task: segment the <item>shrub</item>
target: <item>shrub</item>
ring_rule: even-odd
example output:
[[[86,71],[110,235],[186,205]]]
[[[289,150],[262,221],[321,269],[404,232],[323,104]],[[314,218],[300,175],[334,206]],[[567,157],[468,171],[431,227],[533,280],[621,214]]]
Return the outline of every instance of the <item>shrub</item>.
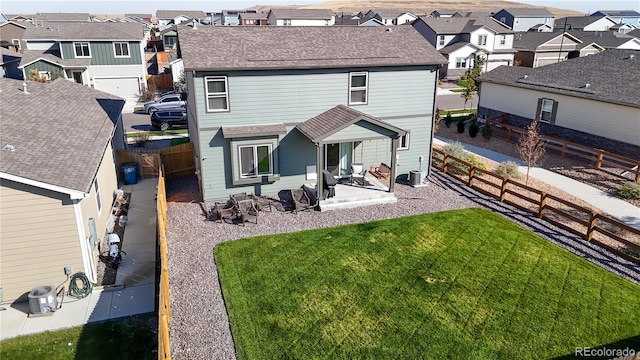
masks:
[[[496,173],[501,176],[508,178],[517,179],[521,177],[521,173],[518,170],[518,164],[512,161],[504,161],[506,162],[501,162],[496,170]]]
[[[464,133],[465,127],[465,123],[463,118],[459,118],[457,121],[457,132],[461,134]]]
[[[622,198],[627,199],[631,199],[640,200],[640,183],[636,182],[628,182],[624,184],[623,184],[618,191],[618,195]]]
[[[136,146],[144,146],[149,140],[150,142],[150,137],[148,133],[146,132],[136,132],[133,137],[132,135],[133,143]]]
[[[488,170],[488,165],[474,154],[470,153],[465,150],[463,145],[457,142],[447,144],[443,147],[443,151],[449,155],[456,158],[460,159],[466,162],[470,163],[477,168]],[[457,167],[462,169],[462,172],[456,169],[450,168],[451,173],[460,175],[467,174],[469,170],[469,166],[465,164],[459,163],[452,159],[451,162]]]
[[[482,136],[485,141],[489,141],[492,135],[492,130],[489,124],[490,123],[485,123],[482,129]]]
[[[151,84],[149,84],[147,88],[143,90],[142,94],[141,95],[141,100],[147,102],[147,101],[151,101],[155,99],[155,95],[156,89],[155,85]]]
[[[464,148],[464,147],[461,143],[457,142],[452,142],[454,143],[449,143],[443,147],[443,151],[449,155],[452,156],[463,159],[467,153]]]
[[[469,127],[469,133],[470,137],[475,138],[477,135],[479,131],[479,125],[477,124],[477,120],[474,118],[471,122],[470,126]]]
[[[447,112],[447,114],[445,118],[445,124],[447,128],[450,128],[452,121],[451,113],[449,112]]]

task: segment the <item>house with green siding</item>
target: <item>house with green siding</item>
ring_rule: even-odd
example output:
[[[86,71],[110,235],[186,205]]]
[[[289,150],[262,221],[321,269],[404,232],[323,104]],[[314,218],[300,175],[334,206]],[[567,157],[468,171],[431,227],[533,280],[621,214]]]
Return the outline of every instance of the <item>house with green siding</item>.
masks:
[[[183,60],[188,92],[187,107],[190,137],[195,146],[196,166],[203,198],[208,201],[227,198],[234,193],[274,194],[284,189],[295,189],[306,183],[315,186],[318,194],[323,194],[322,183],[323,169],[338,179],[350,177],[352,163],[362,164],[366,170],[384,163],[390,165],[391,179],[387,191],[393,193],[393,180],[405,177],[413,169],[428,169],[431,149],[434,107],[438,68],[447,62],[413,27],[384,28],[380,27],[232,27],[178,26],[179,54]]]
[[[29,79],[34,72],[47,79],[64,78],[115,95],[127,98],[137,97],[146,86],[146,62],[144,52],[144,25],[140,23],[59,22],[27,24],[23,41],[26,48],[19,66],[25,79]]]

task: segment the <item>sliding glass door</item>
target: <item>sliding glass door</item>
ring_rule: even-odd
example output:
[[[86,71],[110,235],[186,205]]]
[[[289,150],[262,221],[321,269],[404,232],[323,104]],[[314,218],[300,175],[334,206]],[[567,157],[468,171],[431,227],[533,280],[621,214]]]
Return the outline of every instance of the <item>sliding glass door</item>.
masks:
[[[325,169],[327,170],[335,176],[348,176],[350,173],[350,166],[353,160],[353,142],[346,142],[342,143],[325,144]]]

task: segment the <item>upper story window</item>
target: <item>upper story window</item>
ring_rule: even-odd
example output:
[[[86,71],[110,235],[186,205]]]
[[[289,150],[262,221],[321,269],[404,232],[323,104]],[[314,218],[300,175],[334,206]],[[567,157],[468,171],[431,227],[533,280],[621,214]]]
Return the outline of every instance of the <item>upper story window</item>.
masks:
[[[129,44],[126,42],[118,42],[114,43],[114,49],[115,57],[130,57],[129,48]]]
[[[484,35],[480,34],[482,35],[478,35],[478,45],[486,45],[487,41],[487,35]]]
[[[349,105],[360,104],[367,104],[368,96],[368,72],[350,72],[349,89]]]
[[[283,25],[286,26],[291,26],[291,19],[283,19]]]
[[[439,46],[441,46],[445,45],[445,37],[444,35],[440,35],[439,38]]]
[[[76,58],[86,58],[91,57],[89,42],[79,42],[78,43],[74,43],[74,47],[75,55]]]
[[[207,112],[216,112],[229,111],[228,97],[227,76],[213,76],[211,77],[205,77],[206,106]]]
[[[506,35],[501,35],[500,38],[500,45],[505,45],[506,43]]]
[[[21,46],[20,41],[20,39],[12,39],[11,41],[14,46],[15,46],[17,50],[20,50]]]

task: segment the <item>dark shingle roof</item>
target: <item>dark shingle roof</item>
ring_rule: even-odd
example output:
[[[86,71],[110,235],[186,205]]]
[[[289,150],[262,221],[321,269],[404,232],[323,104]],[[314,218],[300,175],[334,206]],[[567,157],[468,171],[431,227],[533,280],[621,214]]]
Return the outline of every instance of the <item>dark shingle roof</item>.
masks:
[[[268,14],[266,13],[240,13],[238,16],[243,19],[248,20],[265,20],[268,18]]]
[[[543,8],[506,8],[501,10],[503,10],[515,16],[522,17],[554,17],[553,13],[552,13],[547,10]]]
[[[1,59],[0,64],[4,64],[13,62],[18,61],[20,61],[23,56],[23,54],[16,52],[10,50],[3,47],[0,47],[0,51]]]
[[[265,136],[281,134],[285,134],[287,131],[286,126],[282,123],[275,124],[248,125],[238,126],[222,126],[223,138],[239,138],[246,137]]]
[[[634,37],[626,34],[622,34],[608,31],[604,32],[588,32],[570,31],[569,33],[575,36],[580,38],[583,42],[587,42],[589,43],[594,42],[601,46],[605,48],[616,48],[634,39]]]
[[[524,32],[516,34],[513,44],[513,48],[517,49],[536,51],[537,47],[557,37],[562,35],[563,32],[559,31],[555,32]],[[575,37],[577,36],[567,33],[571,36]]]
[[[101,22],[64,22],[46,23],[38,26],[27,26],[24,35],[24,39],[29,40],[36,40],[40,39],[53,40],[130,40],[139,41],[143,39],[144,35],[144,25],[141,23],[123,23]]]
[[[40,21],[83,21],[87,22],[91,21],[91,17],[89,13],[38,13],[32,17],[37,20]]]
[[[172,19],[176,18],[180,16],[184,16],[188,17],[192,19],[202,19],[206,17],[203,11],[185,10],[156,10],[156,17],[159,19]]]
[[[44,52],[36,50],[26,50],[23,54],[22,59],[20,63],[20,67],[23,67],[39,59],[42,59],[54,64],[58,64],[62,67],[86,67],[90,65],[91,59],[86,58],[70,59],[63,59],[57,54]]]
[[[2,78],[0,84],[3,104],[0,108],[0,144],[4,146],[10,143],[15,149],[14,153],[0,149],[0,172],[81,192],[85,192],[89,190],[107,146],[111,139],[115,124],[119,117],[125,100],[62,78],[46,84],[28,81],[27,86],[28,95],[22,92],[23,81]]]
[[[380,27],[343,26],[311,27],[282,27],[278,26],[260,27],[246,26],[230,27],[202,26],[195,29],[187,26],[179,25],[180,49],[185,69],[212,70],[287,69],[336,68],[356,67],[430,65],[443,64],[447,61],[412,27],[397,27],[390,30]]]
[[[638,11],[634,10],[599,10],[593,13],[599,12],[603,14],[605,14],[609,16],[625,16],[640,17],[640,13]]]
[[[439,50],[442,54],[449,54],[463,47],[468,45],[474,48],[475,49],[479,49],[478,47],[468,42],[458,42],[444,47]]]
[[[514,31],[489,18],[477,18],[455,17],[442,17],[438,18],[434,17],[421,17],[425,24],[435,31],[438,34],[455,34],[468,33],[481,27],[485,27],[499,34],[513,33]]]
[[[549,92],[640,108],[640,51],[612,49],[601,53],[535,68],[501,66],[480,76],[478,80],[482,82],[489,82]],[[603,66],[607,68],[603,72]]]
[[[270,11],[277,19],[300,19],[319,20],[330,19],[334,15],[331,9],[287,9],[275,8]]]
[[[407,132],[381,120],[343,105],[338,105],[302,123],[295,126],[303,134],[316,143],[321,141],[326,137],[341,129],[362,119],[397,133],[400,137]]]
[[[554,25],[554,29],[564,29],[565,23],[566,22],[567,29],[582,29],[586,26],[591,24],[605,17],[603,16],[575,16],[571,17],[567,17],[556,19]]]

